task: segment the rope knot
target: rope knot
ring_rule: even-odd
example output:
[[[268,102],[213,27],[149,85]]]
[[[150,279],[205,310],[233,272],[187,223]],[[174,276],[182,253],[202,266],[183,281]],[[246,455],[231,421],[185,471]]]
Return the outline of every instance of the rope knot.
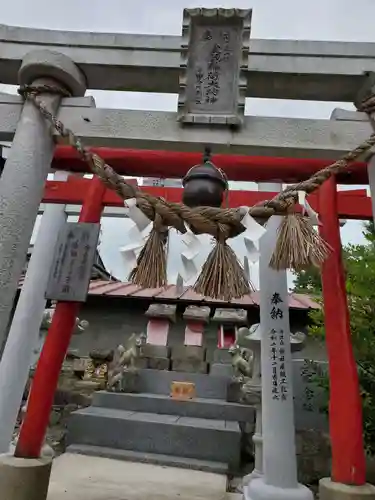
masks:
[[[71,93],[66,89],[60,86],[54,85],[45,84],[35,85],[30,85],[22,84],[17,90],[18,94],[22,96],[25,100],[30,96],[36,96],[43,93],[59,95],[62,97],[71,97]]]

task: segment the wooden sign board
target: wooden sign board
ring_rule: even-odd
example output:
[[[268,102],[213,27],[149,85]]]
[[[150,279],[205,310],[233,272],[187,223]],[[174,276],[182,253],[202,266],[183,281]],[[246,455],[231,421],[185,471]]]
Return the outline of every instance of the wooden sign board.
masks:
[[[190,382],[178,382],[176,381],[171,383],[171,393],[170,395],[173,399],[188,400],[192,399],[196,397],[195,384]]]
[[[232,9],[216,9],[195,8],[184,10],[180,68],[179,121],[187,123],[240,126],[243,120],[247,82],[247,77],[251,20],[252,10]]]
[[[51,300],[64,301],[85,302],[90,282],[92,268],[98,243],[100,228],[100,224],[88,223],[66,223],[60,233],[56,247],[54,260],[46,292],[46,298]]]

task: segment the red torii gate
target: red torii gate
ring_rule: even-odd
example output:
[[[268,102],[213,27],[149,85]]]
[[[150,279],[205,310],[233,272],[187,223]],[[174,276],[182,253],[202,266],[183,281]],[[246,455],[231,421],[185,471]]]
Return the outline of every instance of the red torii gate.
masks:
[[[224,170],[229,180],[238,181],[294,183],[310,177],[319,170],[326,167],[333,162],[329,159],[308,159],[235,155],[213,154],[212,160],[216,166]],[[169,178],[183,178],[189,169],[202,161],[202,155],[198,153],[184,152],[104,148],[90,148],[95,152],[120,174],[130,176],[135,176]],[[87,165],[73,148],[66,146],[57,146],[52,164],[52,168],[59,170],[66,170],[76,172],[90,172]],[[338,176],[337,180],[338,184],[368,184],[367,166],[366,162],[355,162],[348,167],[345,173]]]
[[[321,225],[320,231],[333,250],[322,268],[323,293],[325,310],[326,339],[331,383],[330,408],[330,424],[332,451],[332,476],[334,481],[349,484],[365,484],[365,459],[363,447],[361,406],[356,365],[351,344],[349,317],[341,252],[340,229],[339,218],[372,219],[371,203],[364,190],[337,192],[336,182],[351,184],[364,184],[368,183],[366,163],[356,163],[348,170],[348,174],[326,182],[318,192],[309,197],[310,204],[319,212]],[[51,327],[42,352],[34,381],[34,389],[30,399],[27,417],[22,428],[15,455],[26,457],[38,456],[43,442],[60,367],[69,342],[75,319],[78,314],[79,304],[58,303],[56,313],[57,319]],[[214,163],[224,169],[230,180],[263,182],[279,180],[283,182],[294,182],[308,177],[318,170],[330,164],[329,160],[303,160],[280,158],[248,157],[217,155]],[[145,175],[159,177],[183,177],[189,168],[202,160],[198,154],[153,151],[118,150],[99,148],[94,150],[122,175]],[[66,183],[47,181],[43,202],[83,204],[80,222],[99,222],[103,206],[123,206],[123,201],[114,193],[107,190],[97,178],[87,179],[71,177]],[[79,172],[88,172],[87,166],[70,147],[57,147],[52,168]],[[229,206],[252,205],[274,194],[242,191],[230,191],[229,196]],[[173,201],[181,201],[182,189],[147,187],[146,191]],[[42,411],[43,419],[33,418]],[[48,373],[49,377],[45,379],[43,373]]]
[[[91,179],[73,176],[70,176],[66,182],[62,182],[50,180],[46,182],[43,198],[43,203],[53,203],[79,205],[84,203],[85,195],[90,187]],[[337,194],[337,214],[340,219],[371,220],[372,216],[372,212],[371,199],[367,196],[365,188],[356,190],[340,191]],[[271,198],[277,194],[269,192],[238,190],[229,190],[228,197],[228,203],[230,208],[245,206],[252,206],[260,202]],[[162,197],[171,202],[181,202],[183,189],[171,187],[139,186],[139,189],[148,193],[156,197]],[[123,207],[124,203],[117,193],[107,188],[104,195],[103,206],[116,207]],[[315,211],[319,211],[319,197],[317,193],[313,193],[307,197],[309,203]],[[131,179],[126,182],[135,182]]]

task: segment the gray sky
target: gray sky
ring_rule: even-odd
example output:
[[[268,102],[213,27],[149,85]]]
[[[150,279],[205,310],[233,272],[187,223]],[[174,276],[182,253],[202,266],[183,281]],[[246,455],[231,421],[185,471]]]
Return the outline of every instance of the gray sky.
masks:
[[[1,10],[1,23],[16,26],[83,31],[177,35],[181,33],[182,8],[195,6],[253,8],[252,38],[375,42],[374,20],[375,16],[375,0],[316,0],[312,2],[302,2],[298,0],[248,0],[225,1],[205,0],[201,3],[184,0],[105,0],[66,0],[59,2],[55,0],[19,0],[15,2],[0,0]],[[329,118],[333,108],[337,106],[353,109],[350,104],[272,100],[247,99],[247,114],[257,115],[301,117],[308,118]],[[176,95],[170,95],[120,92],[89,91],[96,99],[97,107],[139,109],[165,110],[172,111],[176,110]],[[104,219],[101,249],[103,258],[109,270],[121,278],[125,278],[125,270],[118,251],[119,247],[126,244],[126,221]],[[360,222],[350,221],[342,231],[343,243],[362,241]],[[1,85],[0,90],[10,90]]]

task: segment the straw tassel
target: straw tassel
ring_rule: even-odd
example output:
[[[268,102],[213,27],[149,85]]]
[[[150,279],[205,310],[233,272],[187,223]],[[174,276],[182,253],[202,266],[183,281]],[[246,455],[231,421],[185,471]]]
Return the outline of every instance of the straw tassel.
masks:
[[[283,218],[278,230],[278,236],[276,246],[270,261],[270,268],[277,270],[291,269],[298,271],[312,267],[320,267],[329,254],[332,250],[330,246],[321,238],[319,234],[314,228],[310,218],[297,213],[291,213]]]
[[[160,216],[156,215],[153,227],[149,236],[137,259],[136,267],[130,272],[128,279],[133,283],[143,288],[158,288],[166,286],[167,282],[167,251],[168,229],[162,225]]]
[[[194,286],[194,290],[198,293],[213,298],[228,301],[235,298],[239,298],[250,293],[254,288],[247,278],[244,270],[231,247],[223,240],[216,240],[215,245],[204,264],[201,272]]]

